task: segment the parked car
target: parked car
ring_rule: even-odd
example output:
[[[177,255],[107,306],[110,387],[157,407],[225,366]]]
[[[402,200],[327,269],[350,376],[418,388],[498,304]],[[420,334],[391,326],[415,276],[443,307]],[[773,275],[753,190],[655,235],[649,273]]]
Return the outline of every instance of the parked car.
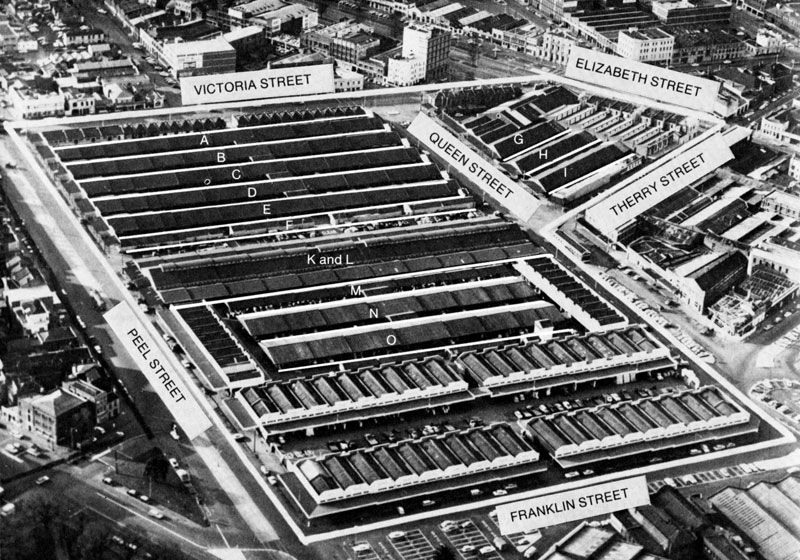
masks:
[[[44,475],[36,479],[35,483],[38,485],[42,485],[47,483],[51,481],[50,477],[46,475]]]
[[[162,520],[163,520],[165,516],[164,515],[161,511],[155,508],[151,508],[148,512],[148,515],[157,519]]]
[[[169,463],[173,469],[178,469],[180,465],[176,458],[170,458],[168,459]]]

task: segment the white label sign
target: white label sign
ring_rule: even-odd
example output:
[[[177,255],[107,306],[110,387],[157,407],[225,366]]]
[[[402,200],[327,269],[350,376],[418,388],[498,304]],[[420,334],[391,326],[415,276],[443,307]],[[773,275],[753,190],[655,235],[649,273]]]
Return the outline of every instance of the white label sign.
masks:
[[[645,476],[631,478],[592,486],[577,490],[567,491],[509,504],[505,504],[497,507],[498,522],[503,535],[532,530],[607,514],[629,508],[651,504]]]
[[[258,71],[187,77],[180,80],[181,93],[183,105],[225,102],[328,93],[334,92],[334,81],[333,66],[329,64],[320,65],[272,69]]]
[[[127,303],[121,302],[103,315],[105,319],[114,331],[158,395],[167,407],[189,439],[193,439],[211,427],[211,422],[187,389],[182,381],[171,369],[170,363],[164,356]]]
[[[733,155],[726,142],[720,135],[716,134],[697,145],[677,155],[669,155],[665,157],[668,161],[616,193],[602,200],[586,211],[586,220],[600,231],[606,234],[651,208],[678,191],[696,181],[731,159]]]
[[[633,93],[660,101],[707,112],[713,112],[720,86],[718,82],[603,53],[580,47],[571,47],[565,73],[567,77],[625,92]]]
[[[536,198],[466,146],[451,133],[423,113],[419,113],[407,130],[417,138],[428,148],[488,194],[521,221],[527,222],[540,205]]]

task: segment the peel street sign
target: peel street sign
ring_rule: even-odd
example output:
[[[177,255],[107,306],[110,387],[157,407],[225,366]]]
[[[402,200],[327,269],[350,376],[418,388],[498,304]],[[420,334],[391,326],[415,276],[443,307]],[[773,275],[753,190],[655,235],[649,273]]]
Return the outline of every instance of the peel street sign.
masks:
[[[465,145],[447,130],[423,113],[419,113],[408,128],[409,132],[419,140],[430,150],[443,159],[455,170],[461,174],[487,194],[518,219],[526,223],[538,208],[539,202],[535,197]]]
[[[105,319],[121,341],[159,397],[167,407],[189,439],[193,439],[211,427],[211,422],[187,389],[183,382],[171,369],[170,364],[133,312],[128,303],[122,302],[104,314]]]
[[[580,47],[573,47],[570,52],[565,73],[566,77],[624,92],[632,93],[656,100],[710,113],[714,108],[720,88],[719,82],[667,69]]]
[[[533,499],[497,506],[498,524],[503,535],[532,530],[607,514],[633,507],[651,504],[645,476],[636,477],[538,497]]]

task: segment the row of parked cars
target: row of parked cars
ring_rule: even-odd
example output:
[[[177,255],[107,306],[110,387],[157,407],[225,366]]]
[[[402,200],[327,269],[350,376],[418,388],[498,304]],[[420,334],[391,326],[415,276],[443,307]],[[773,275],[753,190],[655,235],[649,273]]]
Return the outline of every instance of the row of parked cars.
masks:
[[[327,444],[328,449],[333,452],[345,451],[367,446],[373,446],[385,443],[393,443],[402,439],[415,439],[420,437],[455,431],[459,429],[452,423],[448,422],[428,424],[420,428],[415,427],[404,430],[393,429],[387,433],[367,433],[361,438],[350,440],[329,441]],[[472,428],[484,425],[484,421],[479,418],[471,418],[465,421],[466,427]]]
[[[128,496],[137,499],[146,504],[151,504],[151,499],[147,495],[139,493],[136,489],[120,487]],[[148,512],[148,516],[161,520],[165,519],[165,515],[161,511],[152,506]],[[111,477],[105,477],[101,480],[105,484],[114,487],[118,485]]]
[[[664,387],[658,388],[654,386],[650,388],[641,387],[634,389],[609,393],[603,396],[598,395],[591,397],[570,399],[559,402],[554,402],[547,404],[530,404],[525,407],[514,412],[516,418],[521,420],[540,416],[566,412],[578,409],[616,403],[650,397],[660,394],[674,393],[673,387]],[[664,374],[659,374],[662,380]]]

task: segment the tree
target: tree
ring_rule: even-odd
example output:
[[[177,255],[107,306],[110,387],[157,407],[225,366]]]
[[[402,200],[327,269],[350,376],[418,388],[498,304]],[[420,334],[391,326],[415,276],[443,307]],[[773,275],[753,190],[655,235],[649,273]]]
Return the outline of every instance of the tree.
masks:
[[[451,548],[446,545],[442,544],[436,548],[432,557],[431,556],[431,560],[457,560],[454,552]]]
[[[64,507],[50,498],[41,495],[37,495],[25,501],[24,508],[22,513],[31,524],[38,524],[50,527],[55,521],[59,521],[67,515]]]
[[[73,557],[82,560],[100,560],[106,547],[106,540],[108,535],[108,531],[98,523],[92,521],[87,523],[83,530],[76,540],[73,547]]]

